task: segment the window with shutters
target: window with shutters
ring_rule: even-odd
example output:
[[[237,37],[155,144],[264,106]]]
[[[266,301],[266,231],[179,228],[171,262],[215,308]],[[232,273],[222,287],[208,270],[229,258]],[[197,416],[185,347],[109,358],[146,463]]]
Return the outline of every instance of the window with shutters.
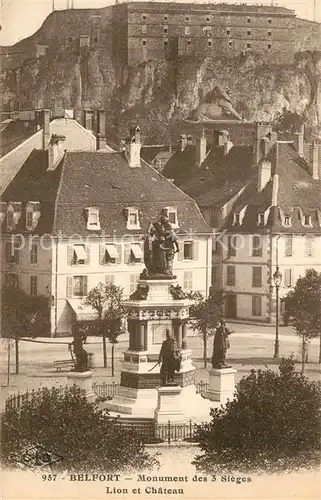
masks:
[[[18,264],[19,262],[20,252],[18,243],[14,241],[8,241],[10,242],[6,242],[5,246],[6,262],[9,263],[13,263]]]
[[[137,208],[129,207],[126,209],[127,217],[127,229],[140,229],[139,212]]]
[[[136,292],[135,291],[137,287],[137,283],[139,279],[139,274],[131,274],[130,277],[130,293]]]
[[[68,265],[82,265],[89,264],[90,262],[90,247],[89,245],[81,244],[73,244],[75,245],[70,244],[69,246],[68,244],[67,255]]]
[[[253,295],[252,298],[252,316],[261,316],[262,314],[262,297]]]
[[[307,235],[305,238],[305,255],[306,257],[310,257],[313,256],[314,252],[313,251],[314,245],[314,241],[315,241],[313,236]]]
[[[235,286],[235,266],[227,266],[227,279],[226,284],[230,286]]]
[[[260,266],[255,266],[253,267],[252,268],[252,287],[261,287],[262,285],[262,267]]]
[[[252,256],[255,257],[261,257],[262,255],[262,237],[259,235],[253,235],[252,238]]]
[[[168,218],[169,223],[173,226],[172,227],[176,228],[180,227],[178,225],[177,208],[175,207],[164,207],[162,210],[162,215],[163,215]]]
[[[12,230],[14,226],[14,211],[10,206],[7,211],[7,229]]]
[[[19,278],[18,274],[5,273],[5,284],[17,289],[19,288]]]
[[[184,271],[184,276],[183,285],[185,290],[192,290],[193,288],[193,271]]]
[[[100,254],[100,263],[101,265],[112,264],[116,264],[120,263],[121,253],[121,245],[117,245],[109,243],[105,244],[100,244],[99,250]]]
[[[33,228],[34,221],[34,217],[33,210],[28,209],[26,213],[26,229],[28,230],[32,230]]]
[[[236,252],[237,236],[235,235],[231,236],[228,236],[228,257],[236,256]]]
[[[284,272],[284,285],[287,287],[291,287],[292,285],[292,269],[285,269]]]
[[[37,276],[30,276],[30,295],[33,296],[37,296],[38,294],[38,283]]]
[[[208,37],[211,37],[212,35],[212,28],[207,26],[205,27],[203,27],[203,34]]]
[[[190,241],[185,241],[183,245],[183,250],[184,260],[192,260],[193,258],[193,243]]]
[[[38,244],[33,242],[30,251],[30,264],[37,264],[38,262]]]
[[[87,283],[88,279],[87,276],[76,276],[72,277],[72,294],[77,297],[80,296],[86,296],[87,294]]]
[[[115,276],[113,275],[105,275],[105,281],[106,285],[108,283],[114,283],[115,279]]]
[[[291,235],[285,235],[285,256],[288,257],[292,256],[293,252],[293,236]]]

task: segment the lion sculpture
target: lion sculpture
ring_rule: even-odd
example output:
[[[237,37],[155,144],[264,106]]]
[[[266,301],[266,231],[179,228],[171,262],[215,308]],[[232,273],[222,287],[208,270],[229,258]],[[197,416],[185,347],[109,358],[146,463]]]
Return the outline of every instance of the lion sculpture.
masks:
[[[225,120],[235,119],[242,122],[242,118],[240,115],[234,108],[231,99],[231,91],[226,87],[216,86],[206,97],[207,102],[200,104],[196,109],[195,108],[187,119],[191,121],[202,121]]]

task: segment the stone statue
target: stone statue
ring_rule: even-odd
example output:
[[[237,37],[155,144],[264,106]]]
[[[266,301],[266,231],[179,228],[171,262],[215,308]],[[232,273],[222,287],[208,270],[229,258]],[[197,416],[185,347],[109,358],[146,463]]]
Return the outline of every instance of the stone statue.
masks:
[[[138,285],[137,289],[129,296],[130,300],[146,300],[148,295],[149,289],[149,287],[147,286]]]
[[[76,326],[73,327],[73,342],[69,346],[70,351],[73,359],[75,363],[74,372],[84,372],[89,369],[88,362],[88,355],[87,351],[83,348],[83,344],[87,342],[86,341],[87,336],[85,334],[81,334]]]
[[[237,112],[234,108],[231,99],[231,91],[226,87],[216,86],[206,97],[206,101],[193,110],[188,119],[192,121],[203,121],[226,120],[233,120],[242,121],[242,117]]]
[[[161,383],[162,386],[171,385],[177,385],[174,380],[174,376],[175,372],[179,372],[181,363],[181,356],[179,351],[175,340],[170,333],[171,332],[166,328],[166,338],[163,342],[159,355],[158,362],[162,363],[160,371]]]
[[[177,238],[167,217],[166,218],[163,214],[158,221],[149,224],[144,240],[144,262],[146,267],[141,276],[141,278],[146,278],[155,277],[160,275],[169,276],[173,276],[172,270],[173,266],[174,254],[179,251],[179,248]]]
[[[228,336],[232,333],[226,326],[225,321],[220,321],[214,337],[213,350],[212,361],[211,359],[212,364],[212,368],[218,369],[230,367],[226,363],[226,351],[230,346]]]
[[[169,289],[171,295],[174,300],[178,300],[186,298],[186,295],[180,285],[176,285],[176,286],[171,285]]]

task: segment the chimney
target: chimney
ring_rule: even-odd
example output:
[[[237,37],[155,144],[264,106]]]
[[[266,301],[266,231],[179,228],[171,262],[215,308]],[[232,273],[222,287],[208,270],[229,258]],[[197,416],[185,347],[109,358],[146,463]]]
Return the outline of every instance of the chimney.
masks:
[[[206,139],[204,131],[203,130],[201,137],[197,138],[196,141],[195,161],[195,163],[196,167],[200,167],[204,161],[206,157]]]
[[[296,149],[299,155],[302,156],[304,155],[304,124],[302,124],[299,132],[295,133],[294,141],[293,142]]]
[[[257,191],[259,192],[263,191],[263,190],[269,181],[271,177],[271,162],[267,160],[264,160],[258,164],[258,170]]]
[[[224,156],[228,155],[229,151],[231,150],[233,146],[233,142],[229,140],[227,140],[224,145]]]
[[[255,127],[254,135],[253,152],[253,161],[255,165],[257,165],[262,157],[263,153],[262,148],[262,141],[263,137],[272,132],[272,128],[269,124],[261,122],[256,122]]]
[[[313,179],[318,180],[319,178],[319,144],[314,141],[312,143],[312,164],[310,169],[310,173],[311,173]]]
[[[43,150],[48,150],[50,138],[50,111],[49,109],[45,109],[43,110],[42,111],[42,120],[43,136],[42,147],[43,145]]]
[[[93,131],[93,111],[91,110],[84,110],[84,125],[86,129]]]
[[[226,130],[214,130],[214,146],[224,146],[227,141],[228,143],[229,139],[229,132]]]
[[[97,113],[97,149],[98,151],[103,149],[106,148],[106,114],[105,110],[98,110]]]
[[[125,144],[125,158],[127,159],[128,163],[131,168],[137,168],[141,166],[140,155],[141,146],[140,137],[140,129],[138,125],[130,130],[130,136],[126,139]]]
[[[180,150],[182,153],[185,149],[187,145],[187,138],[185,134],[181,134],[180,137]]]

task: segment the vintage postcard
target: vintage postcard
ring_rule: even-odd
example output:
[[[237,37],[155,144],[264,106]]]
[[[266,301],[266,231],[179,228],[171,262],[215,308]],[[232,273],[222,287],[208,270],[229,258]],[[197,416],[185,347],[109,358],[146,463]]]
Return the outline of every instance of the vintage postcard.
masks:
[[[235,1],[2,0],[0,25],[1,117],[0,123],[1,371],[1,496],[4,500],[133,499],[316,499],[320,497],[321,419],[321,4],[315,0]]]

